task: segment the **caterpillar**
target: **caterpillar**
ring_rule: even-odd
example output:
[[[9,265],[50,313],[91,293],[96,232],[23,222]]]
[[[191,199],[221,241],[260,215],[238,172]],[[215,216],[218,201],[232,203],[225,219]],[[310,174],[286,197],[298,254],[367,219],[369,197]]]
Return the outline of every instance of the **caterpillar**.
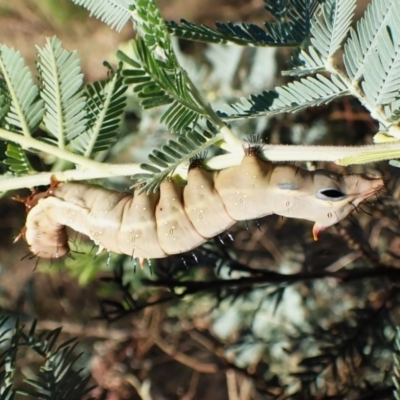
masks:
[[[161,258],[191,250],[224,231],[238,221],[255,219],[272,214],[315,221],[312,232],[315,240],[323,230],[345,218],[369,197],[379,192],[385,186],[381,177],[357,174],[341,175],[325,170],[308,171],[291,165],[278,165],[261,159],[250,150],[239,165],[219,171],[210,172],[201,167],[198,159],[189,168],[186,186],[182,187],[172,179],[165,180],[161,185],[158,193],[127,194],[84,183],[63,183],[53,182],[47,192],[35,193],[23,200],[28,212],[25,226],[17,238],[24,238],[28,244],[32,253],[42,258],[59,258],[69,253],[67,227],[88,236],[99,246],[99,252],[105,250],[138,258],[141,263],[146,259]]]

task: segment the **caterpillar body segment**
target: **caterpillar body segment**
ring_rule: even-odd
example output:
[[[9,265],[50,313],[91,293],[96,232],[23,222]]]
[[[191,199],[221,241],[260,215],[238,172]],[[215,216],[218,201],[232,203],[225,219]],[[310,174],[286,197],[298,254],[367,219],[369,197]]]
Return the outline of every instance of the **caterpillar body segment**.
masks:
[[[270,187],[270,178],[274,168],[274,164],[260,160],[257,156],[252,154],[244,157],[240,165],[217,172],[214,181],[215,188],[219,195],[230,217],[236,221],[249,220],[259,218],[273,213],[272,209],[266,205],[271,202],[269,197]]]
[[[32,252],[41,258],[59,258],[69,252],[66,226],[90,237],[99,247],[99,251],[106,250],[139,258],[141,262],[147,258],[160,258],[189,251],[199,246],[210,238],[226,230],[237,221],[259,218],[271,214],[314,221],[313,233],[315,240],[323,230],[345,218],[369,197],[379,192],[385,186],[381,177],[362,175],[341,175],[324,170],[308,171],[289,165],[277,165],[261,160],[254,153],[244,157],[240,165],[217,172],[208,172],[200,167],[191,168],[188,173],[188,182],[183,188],[171,179],[161,183],[159,194],[127,194],[106,189],[100,186],[78,183],[53,183],[47,192],[33,194],[25,200],[28,213],[26,225],[18,236],[25,238]]]
[[[162,183],[160,187],[160,198],[156,209],[155,218],[157,225],[158,238],[160,245],[167,254],[177,254],[185,252],[197,247],[206,242],[208,240],[199,234],[186,214],[183,203],[183,188],[179,187],[175,182],[167,180]]]
[[[183,196],[185,212],[188,217],[199,234],[208,239],[213,237],[223,232],[237,222],[229,215],[225,206],[214,186],[214,180],[217,173],[210,173],[201,168],[191,168],[188,173],[188,181],[183,192]]]
[[[168,255],[162,248],[158,239],[157,223],[154,217],[156,208],[159,200],[159,193],[152,193],[148,195],[145,193],[130,196],[130,202],[129,206],[125,207],[118,234],[119,251],[115,251],[116,253],[129,254],[134,257],[141,259],[158,258],[162,258]]]

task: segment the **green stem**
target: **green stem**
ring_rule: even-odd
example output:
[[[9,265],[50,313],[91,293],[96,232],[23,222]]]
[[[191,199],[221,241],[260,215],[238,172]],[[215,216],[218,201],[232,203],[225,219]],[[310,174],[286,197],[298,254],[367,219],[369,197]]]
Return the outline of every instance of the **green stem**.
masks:
[[[69,161],[84,168],[91,169],[96,169],[101,170],[104,164],[94,161],[77,154],[72,153],[67,150],[59,148],[34,138],[25,136],[8,131],[0,128],[0,138],[4,140],[13,142],[19,144],[23,149],[27,150],[32,149],[47,153],[55,156],[59,158],[64,160]]]
[[[58,181],[62,182],[71,180],[75,181],[105,178],[109,178],[117,176],[131,176],[143,172],[141,169],[139,164],[102,164],[105,168],[98,170],[93,169],[89,170],[76,170],[76,169],[60,172],[51,172],[39,173],[32,175],[28,175],[20,177],[11,178],[4,180],[0,180],[0,192],[2,192],[24,188],[30,188],[41,185],[49,185],[53,177]]]
[[[280,145],[272,145],[258,144],[262,150],[263,158],[272,162],[293,162],[297,161],[301,162],[312,161],[328,161],[333,162],[339,165],[347,166],[353,164],[361,164],[398,158],[400,158],[400,142],[395,142],[380,144],[355,147],[331,146],[302,146]],[[212,170],[219,170],[240,164],[244,154],[238,153],[231,153],[214,157],[205,161],[205,165]]]
[[[27,187],[31,187],[48,184],[52,175],[59,181],[74,180],[85,180],[99,178],[106,178],[118,176],[131,176],[143,172],[138,164],[110,164],[98,162],[67,151],[34,138],[0,129],[0,138],[19,144],[22,148],[27,150],[32,149],[50,154],[76,165],[81,168],[62,172],[50,172],[7,179],[0,182],[0,191],[4,191]],[[262,149],[264,158],[273,162],[304,161],[331,161],[341,165],[359,164],[390,159],[400,158],[400,141],[357,147],[310,146],[272,145],[258,144]],[[229,146],[230,153],[207,160],[206,165],[211,169],[217,170],[240,164],[243,154],[243,149],[246,145],[233,136],[235,140],[233,146]],[[227,138],[232,132],[224,125],[221,130],[221,138],[228,142]]]

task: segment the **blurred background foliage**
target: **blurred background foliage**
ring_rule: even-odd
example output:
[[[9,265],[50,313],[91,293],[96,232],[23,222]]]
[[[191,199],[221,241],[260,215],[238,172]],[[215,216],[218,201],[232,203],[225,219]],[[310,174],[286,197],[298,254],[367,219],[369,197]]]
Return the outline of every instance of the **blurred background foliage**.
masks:
[[[62,326],[59,340],[80,337],[74,353],[84,352],[77,365],[91,376],[90,384],[97,385],[89,395],[96,399],[185,399],[251,400],[267,399],[393,399],[393,356],[396,350],[396,328],[399,324],[400,235],[398,170],[382,163],[354,168],[351,172],[381,172],[387,180],[387,191],[338,226],[328,229],[317,243],[312,240],[311,223],[272,216],[236,226],[190,254],[155,261],[141,269],[128,257],[104,254],[96,256],[91,244],[78,234],[72,243],[73,257],[56,263],[30,258],[25,242],[11,243],[25,222],[21,206],[7,198],[0,202],[0,306],[13,322],[17,316],[29,327],[33,318],[38,320],[36,331],[50,331]],[[134,35],[129,26],[119,35],[67,0],[2,0],[0,6],[0,42],[20,50],[32,68],[35,60],[35,44],[43,46],[46,36],[57,35],[69,50],[78,49],[87,82],[104,78],[108,70],[101,65],[104,59],[115,63],[114,52],[118,47],[126,51],[126,41]],[[183,66],[210,102],[217,106],[231,99],[268,89],[283,82],[278,72],[285,69],[290,56],[290,50],[212,46],[175,41],[176,49]],[[378,126],[356,100],[342,99],[328,105],[292,114],[235,123],[231,128],[245,139],[255,133],[270,143],[356,145],[370,142]],[[143,162],[150,151],[171,138],[158,121],[163,110],[155,109],[142,114],[131,90],[118,144],[100,155],[103,159],[112,162]],[[268,18],[261,0],[246,1],[232,0],[159,0],[164,19],[177,21],[181,18],[212,25],[215,20],[260,22]],[[25,388],[22,379],[32,377],[42,359],[29,349],[19,351],[16,386]],[[323,162],[318,165],[308,164],[308,168],[322,167],[345,173],[351,170]],[[50,170],[54,161],[50,158],[45,162],[32,158],[38,170]],[[131,184],[127,179],[114,179],[109,185],[125,189]],[[369,2],[359,1],[356,20]]]

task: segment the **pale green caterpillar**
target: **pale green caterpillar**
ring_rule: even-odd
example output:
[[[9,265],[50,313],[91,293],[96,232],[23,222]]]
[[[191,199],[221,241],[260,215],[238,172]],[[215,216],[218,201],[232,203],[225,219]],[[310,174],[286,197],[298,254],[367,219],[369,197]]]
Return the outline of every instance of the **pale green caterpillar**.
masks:
[[[289,165],[276,165],[249,154],[244,157],[240,165],[215,172],[208,172],[196,163],[190,168],[186,186],[182,187],[172,180],[166,180],[161,184],[159,194],[127,194],[109,190],[99,186],[80,183],[61,183],[53,185],[47,192],[34,194],[25,200],[28,210],[26,225],[19,236],[25,238],[33,254],[46,258],[57,258],[66,255],[69,251],[66,227],[88,236],[99,246],[99,251],[105,250],[136,257],[140,260],[165,257],[169,255],[183,253],[199,246],[210,238],[221,233],[238,221],[254,219],[272,214],[314,221],[313,235],[316,240],[320,232],[344,219],[369,197],[379,192],[385,186],[381,177],[362,175],[341,175],[324,170],[309,171]]]

